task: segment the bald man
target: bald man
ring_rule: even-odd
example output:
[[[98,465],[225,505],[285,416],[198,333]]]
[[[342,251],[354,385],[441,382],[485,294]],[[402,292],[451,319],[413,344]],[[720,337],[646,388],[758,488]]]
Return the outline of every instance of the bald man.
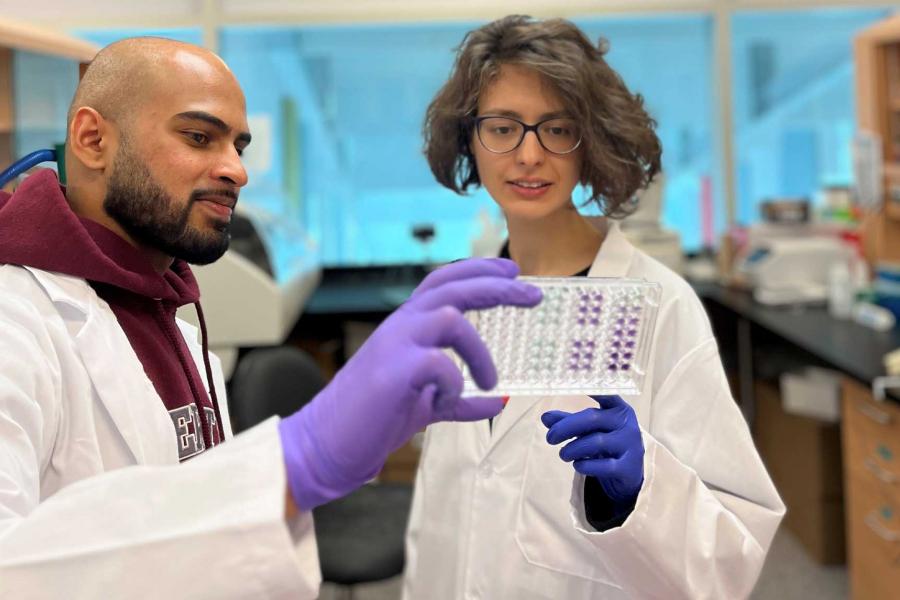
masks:
[[[533,307],[540,299],[538,290],[515,280],[516,266],[503,260],[462,261],[431,273],[407,303],[385,321],[326,388],[301,410],[282,420],[274,418],[232,439],[218,360],[207,351],[198,288],[188,265],[213,262],[227,250],[231,215],[247,177],[239,156],[250,141],[243,94],[233,75],[218,57],[193,45],[141,37],[103,48],[86,71],[69,111],[66,150],[68,185],[63,189],[51,170],[29,176],[12,195],[0,194],[0,598],[113,598],[128,597],[209,598],[316,597],[320,579],[310,509],[355,490],[378,472],[388,454],[423,427],[440,420],[473,420],[495,416],[503,406],[498,398],[460,398],[463,376],[441,349],[450,347],[464,359],[481,387],[492,388],[497,378],[488,351],[461,312],[504,304]],[[174,316],[177,307],[194,303],[201,323],[201,335]]]

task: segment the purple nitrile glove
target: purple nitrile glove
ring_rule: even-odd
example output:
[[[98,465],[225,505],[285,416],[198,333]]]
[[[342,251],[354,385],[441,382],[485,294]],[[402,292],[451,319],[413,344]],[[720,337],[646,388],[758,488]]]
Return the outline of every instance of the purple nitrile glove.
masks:
[[[577,472],[597,479],[614,506],[630,509],[634,505],[643,483],[643,464],[644,448],[640,430],[634,410],[619,395],[591,397],[600,404],[600,408],[590,408],[574,413],[556,410],[544,413],[540,419],[548,429],[547,442],[555,445],[572,438],[577,438],[561,449],[560,456],[566,462],[573,461],[573,466]]]
[[[346,494],[368,481],[380,470],[389,454],[426,426],[437,421],[474,421],[498,415],[503,405],[500,398],[459,398],[464,384],[461,371],[441,348],[452,348],[466,362],[476,383],[484,390],[496,385],[497,373],[487,347],[461,312],[504,305],[530,307],[539,303],[542,296],[538,288],[515,280],[519,268],[511,261],[503,259],[474,259],[451,264],[431,273],[413,293],[408,301],[393,313],[376,330],[332,380],[308,405],[280,422],[279,426],[290,491],[298,507],[308,510]]]

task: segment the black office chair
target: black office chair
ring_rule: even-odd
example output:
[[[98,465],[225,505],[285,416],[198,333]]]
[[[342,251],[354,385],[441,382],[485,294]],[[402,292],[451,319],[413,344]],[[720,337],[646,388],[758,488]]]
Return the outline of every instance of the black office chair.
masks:
[[[412,488],[409,484],[387,483],[371,483],[345,497],[313,510],[323,580],[346,587],[347,594],[351,599],[354,585],[384,580],[401,574],[404,567],[404,536],[411,504]],[[273,415],[288,416],[314,397],[326,384],[325,378],[318,366],[308,354],[294,346],[253,349],[239,360],[230,383],[229,408],[236,431],[248,428]]]
[[[255,348],[239,359],[229,385],[229,411],[235,432],[247,429],[274,415],[284,417],[290,415],[311,400],[326,384],[325,376],[310,355],[298,348],[290,346]]]
[[[402,574],[405,562],[404,539],[412,498],[412,489],[410,485],[401,483],[371,483],[341,499],[314,509],[314,520],[323,580],[346,587],[347,597],[353,599],[353,585],[384,580]]]

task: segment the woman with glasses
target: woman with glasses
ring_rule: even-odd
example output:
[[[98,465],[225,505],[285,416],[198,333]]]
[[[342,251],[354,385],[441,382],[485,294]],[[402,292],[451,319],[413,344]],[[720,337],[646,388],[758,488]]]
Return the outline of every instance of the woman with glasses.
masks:
[[[610,218],[626,215],[634,197],[659,172],[661,150],[651,117],[603,58],[603,54],[571,22],[511,16],[469,32],[461,45],[450,77],[428,108],[425,125],[425,152],[438,182],[461,194],[472,186],[483,186],[502,209],[510,235],[502,253],[515,260],[525,275],[639,278],[660,283],[663,291],[643,395],[624,400],[616,396],[512,397],[497,419],[460,426],[431,425],[427,431],[408,534],[405,598],[414,599],[744,598],[751,592],[784,509],[754,447],[747,426],[730,393],[707,317],[695,294],[684,280],[631,245]],[[573,190],[580,183],[606,216],[595,222],[581,215],[572,201]]]

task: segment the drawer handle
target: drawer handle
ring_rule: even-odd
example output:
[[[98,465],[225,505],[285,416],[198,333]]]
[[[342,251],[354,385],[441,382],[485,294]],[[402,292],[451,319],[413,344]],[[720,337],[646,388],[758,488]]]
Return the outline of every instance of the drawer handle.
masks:
[[[873,458],[869,457],[864,460],[864,466],[880,480],[881,482],[889,484],[896,484],[898,479],[896,475],[888,470],[879,466]]]
[[[877,512],[873,512],[865,517],[864,522],[876,535],[885,541],[893,543],[900,541],[900,532],[899,532],[885,528],[881,523],[879,518]]]
[[[877,423],[883,425],[888,425],[891,421],[891,415],[872,406],[858,402],[855,405],[858,411]]]

